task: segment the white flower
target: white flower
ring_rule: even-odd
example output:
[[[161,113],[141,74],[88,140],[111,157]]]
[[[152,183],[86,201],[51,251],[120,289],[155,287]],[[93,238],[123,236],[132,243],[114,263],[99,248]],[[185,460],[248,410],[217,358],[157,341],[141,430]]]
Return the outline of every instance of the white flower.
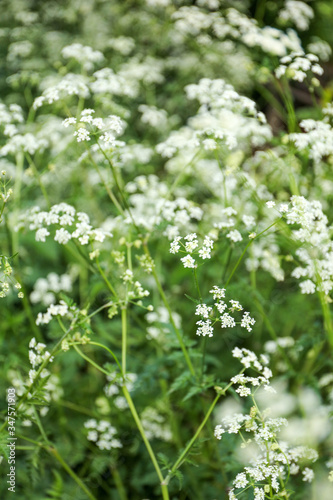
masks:
[[[76,118],[72,117],[70,117],[63,120],[62,125],[67,128],[68,127],[70,126],[68,125],[72,125],[76,124]]]
[[[195,314],[198,315],[202,316],[202,317],[207,319],[209,316],[209,314],[212,310],[213,309],[205,304],[198,304],[196,308]]]
[[[221,323],[221,328],[231,328],[236,326],[236,322],[235,322],[234,318],[227,313],[225,313],[220,317]]]
[[[195,268],[196,266],[195,261],[189,254],[184,257],[180,259],[182,261],[185,268]]]
[[[78,137],[77,138],[77,142],[88,141],[90,141],[90,136],[88,130],[84,128],[80,127],[77,131],[74,132],[74,136]]]
[[[273,201],[268,201],[267,200],[266,205],[268,208],[273,208],[275,206],[275,202]]]
[[[242,241],[243,238],[238,230],[232,230],[225,236],[228,238],[232,241],[235,242]]]
[[[248,481],[245,473],[238,473],[233,483],[236,488],[245,488],[245,487],[248,483]]]
[[[196,332],[197,335],[200,336],[207,336],[212,337],[213,335],[213,327],[211,326],[211,322],[208,318],[206,321],[199,320],[196,324],[199,326]]]
[[[72,236],[71,235],[68,231],[63,228],[57,230],[55,235],[54,240],[60,243],[61,244],[66,244],[70,240]]]
[[[247,387],[242,385],[236,389],[236,392],[242,397],[246,397],[250,395],[251,394],[251,390]]]
[[[36,241],[46,242],[46,236],[48,236],[50,235],[49,231],[45,228],[41,228],[37,230],[35,236]]]
[[[281,213],[285,213],[288,212],[289,209],[288,204],[280,204],[279,209],[279,210]]]
[[[177,254],[180,248],[179,241],[182,239],[180,238],[182,237],[178,236],[171,242],[170,247],[170,253]]]
[[[246,328],[249,332],[252,331],[252,327],[255,323],[255,321],[254,319],[250,317],[249,312],[244,312],[244,314],[241,321],[241,327],[242,327]]]
[[[316,287],[314,283],[310,280],[306,280],[302,282],[299,284],[301,291],[302,294],[314,294],[316,290]]]
[[[307,467],[302,471],[303,477],[303,481],[308,482],[312,482],[314,478],[314,474],[313,470]]]

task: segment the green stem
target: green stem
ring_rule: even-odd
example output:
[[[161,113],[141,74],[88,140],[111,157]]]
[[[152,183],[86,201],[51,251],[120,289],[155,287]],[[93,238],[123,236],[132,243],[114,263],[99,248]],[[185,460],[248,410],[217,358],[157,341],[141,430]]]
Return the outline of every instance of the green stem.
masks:
[[[41,177],[34,162],[31,157],[27,152],[26,155],[25,155],[30,167],[32,170],[36,178],[41,190],[46,202],[49,209],[51,207],[49,198],[45,187],[43,183],[42,182]]]
[[[51,351],[50,356],[46,359],[43,362],[37,371],[36,375],[32,383],[23,395],[19,401],[16,407],[16,411],[20,408],[27,398],[29,393],[30,394],[31,394],[40,374],[48,364],[49,363],[49,359],[53,356],[60,346],[62,342],[66,337],[72,330],[71,328],[67,329],[64,334],[61,338],[56,344]],[[1,432],[6,425],[6,420],[2,426],[1,425],[0,432]]]
[[[177,337],[179,343],[185,358],[186,362],[191,374],[195,377],[195,371],[181,334],[177,327],[173,318],[172,311],[166,297],[160,282],[154,266],[153,265],[152,272],[153,276],[157,287],[163,302],[169,314],[169,318]],[[145,254],[151,259],[151,256],[146,241],[143,242]]]
[[[99,262],[98,256],[96,259],[96,263],[98,270],[107,286],[111,292],[115,297],[116,298],[118,298],[117,294],[115,291],[115,290],[112,285],[108,279]]]
[[[205,336],[203,337],[202,348],[202,359],[201,372],[200,381],[202,382],[204,374],[205,368],[206,346],[207,348],[207,336]]]
[[[104,179],[100,170],[98,166],[88,148],[87,149],[90,160],[91,160],[94,166],[109,197],[116,207],[119,213],[123,216],[124,216],[124,211],[116,197]]]
[[[253,241],[257,239],[268,230],[280,221],[282,219],[278,219],[275,221],[268,227],[262,231],[252,239],[248,242],[237,262],[232,271],[225,285],[227,287],[232,277],[239,266],[247,250],[253,242]]]
[[[124,376],[124,373],[122,372],[122,368],[116,356],[109,348],[104,345],[97,342],[95,342],[91,341],[90,343],[89,341],[89,345],[94,345],[102,348],[106,350],[114,359],[117,364],[119,369],[122,376]]]
[[[324,325],[328,338],[330,344],[333,349],[333,328],[331,315],[329,307],[325,294],[321,291],[319,291],[319,296],[323,314],[324,320]]]
[[[96,141],[101,152],[108,163],[110,167],[113,177],[115,183],[124,206],[125,206],[131,219],[134,226],[139,233],[139,229],[136,224],[132,214],[131,211],[130,206],[125,196],[124,195],[123,190],[118,179],[114,166],[107,155],[97,140],[97,141]]]
[[[90,491],[83,482],[63,459],[55,447],[46,447],[45,448],[50,454],[56,458],[56,459],[62,466],[66,471],[74,480],[78,485],[85,493],[90,500],[96,500],[96,498]]]
[[[198,294],[200,301],[201,302],[202,302],[202,298],[199,285],[197,274],[197,272],[196,268],[193,268],[193,272],[195,284]]]
[[[128,404],[133,417],[143,440],[155,469],[161,484],[162,494],[163,500],[169,500],[169,495],[168,491],[167,484],[164,479],[156,458],[155,455],[147,438],[141,421],[138,415],[128,390],[125,385],[122,388],[124,396]]]
[[[110,466],[111,473],[113,477],[116,486],[120,499],[121,500],[128,500],[128,499],[121,476],[117,468],[112,466]]]
[[[122,307],[121,311],[122,329],[122,370],[124,376],[126,373],[126,362],[127,342],[127,311],[126,307]]]
[[[283,348],[279,345],[278,341],[278,337],[267,315],[266,315],[263,307],[257,298],[255,297],[254,301],[262,316],[266,327],[272,338],[276,343],[277,348],[286,363],[291,370],[294,371],[294,368],[291,361],[290,361]]]
[[[35,406],[33,406],[34,416],[36,420],[37,425],[45,442],[47,445],[51,445],[51,444],[47,436],[43,426],[40,419],[37,411]]]
[[[75,344],[72,344],[77,353],[84,359],[93,366],[99,371],[108,376],[110,373],[106,370],[101,367],[94,361],[83,353]]]
[[[167,484],[175,472],[182,464],[188,453],[197,439],[199,435],[204,427],[212,412],[220,398],[225,392],[227,388],[222,391],[218,393],[208,410],[206,414],[204,419],[197,430],[195,434],[172,467],[165,479],[165,484]]]

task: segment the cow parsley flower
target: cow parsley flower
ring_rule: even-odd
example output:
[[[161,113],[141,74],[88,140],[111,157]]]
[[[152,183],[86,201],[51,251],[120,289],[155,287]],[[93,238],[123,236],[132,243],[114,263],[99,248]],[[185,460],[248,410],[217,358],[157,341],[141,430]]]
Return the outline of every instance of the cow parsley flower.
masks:
[[[197,267],[194,259],[193,259],[189,254],[184,257],[180,259],[182,261],[185,268],[193,268]]]

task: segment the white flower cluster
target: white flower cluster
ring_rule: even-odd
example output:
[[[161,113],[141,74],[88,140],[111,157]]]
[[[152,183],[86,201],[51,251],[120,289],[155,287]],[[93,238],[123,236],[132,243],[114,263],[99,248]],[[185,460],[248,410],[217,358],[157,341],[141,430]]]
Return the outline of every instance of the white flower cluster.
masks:
[[[188,124],[177,131],[173,131],[165,141],[157,145],[156,151],[164,157],[170,158],[177,153],[189,154],[197,152],[200,146],[209,151],[213,151],[220,145],[230,150],[234,149],[241,140],[250,139],[253,145],[259,145],[265,143],[271,136],[271,129],[266,123],[266,119],[263,113],[257,111],[255,102],[248,98],[237,93],[233,86],[220,79],[212,80],[208,78],[203,78],[196,84],[191,84],[185,87],[188,99],[195,99],[199,101],[200,107],[197,114],[188,119]]]
[[[296,224],[300,225],[299,229],[293,230],[292,234],[293,238],[303,244],[295,253],[302,265],[295,268],[292,272],[292,276],[296,278],[306,278],[300,285],[301,293],[306,294],[313,294],[317,290],[329,294],[333,287],[333,270],[332,266],[333,254],[333,248],[331,234],[331,228],[328,224],[328,220],[322,209],[322,204],[318,201],[308,201],[302,196],[292,196],[291,201],[291,207],[286,216],[287,223],[291,225]]]
[[[196,334],[200,336],[206,336],[213,337],[213,326],[215,323],[220,322],[222,328],[233,328],[238,324],[249,332],[252,331],[252,327],[255,323],[254,319],[250,317],[249,312],[244,311],[240,322],[235,320],[231,313],[243,311],[243,308],[239,302],[235,300],[229,300],[229,308],[227,304],[223,299],[225,298],[225,289],[215,286],[210,291],[215,301],[213,308],[204,303],[198,304],[194,313],[202,318],[196,323],[198,326]]]
[[[242,490],[252,487],[254,491],[254,500],[264,500],[271,489],[276,493],[283,492],[286,479],[289,475],[298,475],[303,465],[302,476],[302,480],[306,482],[311,482],[314,478],[314,471],[308,467],[304,467],[304,461],[313,462],[317,460],[318,456],[317,452],[313,449],[302,446],[293,448],[289,448],[287,443],[277,443],[277,434],[282,426],[287,424],[287,420],[282,418],[276,419],[269,419],[265,420],[260,417],[254,418],[249,415],[236,415],[235,421],[241,421],[241,417],[250,417],[250,418],[245,420],[245,424],[241,423],[239,430],[243,430],[247,432],[254,431],[254,435],[255,441],[260,443],[261,448],[265,450],[265,444],[268,451],[263,453],[255,460],[253,460],[250,467],[244,467],[244,472],[238,473],[233,483],[234,487],[229,494],[229,499],[237,500],[234,488]],[[243,491],[238,491],[237,495],[241,495]],[[261,435],[258,440],[259,433]]]
[[[47,324],[52,320],[52,318],[56,316],[67,317],[70,319],[73,319],[74,315],[79,310],[74,306],[68,307],[68,305],[61,299],[57,305],[51,304],[45,313],[38,313],[36,321],[36,325],[40,325]]]
[[[154,106],[140,105],[138,110],[142,113],[141,122],[148,124],[152,127],[160,129],[166,127],[167,123],[167,117],[168,119],[167,112],[163,109],[159,109]]]
[[[169,187],[155,175],[140,175],[126,185],[126,190],[129,194],[129,200],[131,204],[131,212],[137,225],[152,230],[164,221],[168,223],[164,233],[170,240],[179,235],[180,231],[191,227],[191,218],[196,221],[201,220],[203,214],[203,210],[192,202],[181,196],[178,197],[173,200],[169,200]],[[132,220],[129,216],[125,221],[131,224]]]
[[[142,284],[138,281],[134,281],[134,274],[132,270],[128,269],[122,274],[121,278],[124,284],[128,286],[131,285],[131,289],[127,290],[127,298],[131,300],[140,299],[147,297],[151,294],[150,293],[149,291],[143,288]]]
[[[37,343],[36,339],[32,338],[29,343],[29,360],[32,367],[29,371],[28,379],[22,379],[19,373],[14,370],[8,370],[8,376],[12,386],[15,387],[16,393],[19,397],[23,396],[29,387],[28,402],[23,404],[21,409],[23,417],[21,422],[23,426],[28,427],[32,425],[32,422],[35,418],[35,410],[37,408],[41,417],[45,416],[48,412],[48,406],[41,406],[33,404],[29,404],[29,401],[35,392],[31,387],[37,375],[37,370],[44,361],[52,362],[53,358],[48,351],[45,350],[46,345],[42,343]],[[43,401],[49,404],[52,400],[56,402],[62,397],[63,392],[58,375],[52,374],[45,367],[41,372],[39,376],[43,384]]]
[[[246,15],[233,8],[229,8],[226,13],[226,20],[222,16],[213,23],[213,29],[219,38],[224,38],[228,35],[243,42],[248,47],[258,47],[264,52],[281,57],[291,51],[299,51],[302,49],[300,40],[295,31],[290,29],[285,32],[276,28],[269,26],[260,27],[256,20],[248,18]]]
[[[278,245],[272,242],[273,235],[269,235],[269,236],[260,240],[253,242],[250,255],[245,261],[245,264],[248,271],[256,270],[260,267],[271,274],[272,277],[277,281],[283,281],[285,276],[284,271],[281,266],[281,261],[282,259],[280,249]]]
[[[156,310],[147,313],[145,317],[149,325],[147,328],[147,339],[150,340],[154,339],[156,342],[163,343],[166,338],[170,336],[170,318],[168,310],[164,306],[159,306]],[[181,316],[173,311],[172,317],[174,321],[177,328],[180,329],[181,327]]]
[[[90,222],[89,216],[85,213],[76,211],[74,207],[63,202],[59,204],[52,206],[48,212],[40,210],[39,206],[35,206],[20,217],[20,222],[17,228],[24,227],[27,223],[30,230],[36,230],[35,237],[36,241],[45,242],[50,233],[51,226],[61,226],[55,231],[54,240],[61,244],[66,244],[71,240],[76,240],[82,245],[86,245],[92,241],[103,242],[106,237],[110,237],[113,235],[101,228],[94,229]],[[70,231],[71,226],[74,230]]]
[[[107,45],[114,50],[117,51],[123,55],[127,56],[128,55],[132,52],[135,47],[136,44],[134,39],[130,37],[124,36],[117,36],[119,37],[111,38],[109,39]]]
[[[118,448],[122,448],[122,444],[119,439],[116,438],[117,431],[115,427],[111,425],[108,421],[104,420],[100,420],[99,422],[95,419],[90,419],[84,423],[84,427],[88,430],[87,437],[88,440],[96,443],[96,444],[100,450],[109,450]]]
[[[29,360],[32,367],[29,371],[29,377],[23,385],[19,388],[18,395],[23,395],[26,387],[31,387],[35,380],[37,375],[37,371],[45,361],[53,362],[54,358],[46,349],[46,345],[43,343],[37,342],[35,338],[32,338],[29,343]],[[47,379],[46,383],[43,383],[43,400],[49,403],[52,401],[58,401],[63,394],[58,375],[49,373],[51,372],[45,368],[41,372],[39,376],[41,380],[48,378]],[[22,409],[26,417],[28,417],[34,420],[34,410],[33,405],[24,406]],[[39,406],[39,412],[41,416],[45,416],[49,410],[48,406]],[[31,426],[33,422],[28,418],[27,418],[21,423],[25,426]],[[32,395],[30,392],[27,397],[30,399]]]
[[[235,243],[243,241],[243,237],[241,233],[238,229],[232,229],[236,224],[236,220],[233,216],[237,216],[237,210],[230,206],[221,210],[220,213],[223,219],[218,222],[214,223],[214,227],[220,230],[225,230],[230,229],[225,235],[230,241]],[[255,216],[244,214],[241,219],[241,222],[247,230],[251,230],[256,224]],[[251,232],[248,236],[250,238],[255,237],[256,233]]]
[[[284,489],[286,477],[290,474],[297,475],[300,470],[300,461],[304,466],[304,460],[314,462],[318,457],[317,451],[303,446],[292,448],[285,442],[279,443],[277,439],[277,435],[281,428],[288,425],[288,421],[284,418],[268,418],[266,413],[261,414],[256,404],[251,409],[249,414],[238,413],[224,417],[221,422],[215,428],[214,434],[218,441],[222,439],[223,434],[241,434],[244,448],[253,441],[259,446],[260,454],[251,463],[251,467],[244,467],[244,471],[238,474],[233,482],[234,487],[229,494],[229,499],[237,499],[235,489],[247,489],[252,486],[254,493],[254,498],[258,500],[266,498],[265,494],[273,490],[277,493]],[[240,384],[236,391],[241,396],[249,396],[253,392],[244,384],[249,384],[255,387],[263,386],[268,389],[272,372],[267,366],[268,360],[267,356],[261,354],[260,361],[254,352],[244,349],[236,348],[233,351],[233,356],[239,359],[246,369],[250,368],[260,373],[258,377],[249,377],[241,373],[230,379],[235,384]],[[303,481],[311,482],[314,476],[312,469],[305,467],[303,471]],[[253,433],[253,439],[245,439],[244,433]],[[239,491],[237,495],[243,492]]]
[[[20,135],[22,134],[14,134],[10,136],[5,145],[0,148],[0,156],[15,155],[20,152],[25,152],[34,155],[38,151],[44,151],[48,145],[48,141],[46,139],[37,137],[31,133]]]
[[[126,124],[121,118],[115,115],[110,115],[107,119],[97,118],[93,118],[94,110],[87,108],[82,111],[80,118],[78,121],[73,117],[68,118],[63,121],[63,126],[67,128],[68,126],[78,124],[78,129],[74,132],[74,136],[77,138],[77,142],[91,141],[90,131],[85,128],[87,123],[90,127],[92,132],[97,133],[93,130],[103,130],[103,134],[99,137],[108,148],[125,145],[120,141],[116,141],[116,135],[121,134]]]
[[[312,76],[312,74],[321,75],[323,74],[323,69],[318,63],[319,59],[317,55],[311,54],[305,54],[302,52],[295,52],[283,57],[280,61],[281,64],[276,68],[275,73],[276,77],[280,78],[284,75],[288,78],[299,82],[303,82],[309,75]]]
[[[6,297],[10,291],[11,285],[18,291],[18,297],[23,299],[24,295],[21,290],[21,284],[12,277],[13,269],[9,261],[8,257],[4,256],[5,255],[0,255],[0,298]]]
[[[179,252],[188,254],[186,256],[180,259],[182,262],[185,268],[196,268],[197,266],[195,259],[192,256],[192,254],[198,254],[200,258],[204,260],[211,258],[211,254],[213,247],[214,242],[209,236],[205,236],[205,237],[201,245],[199,247],[199,242],[196,233],[190,233],[183,238],[178,236],[171,242],[170,249],[170,253],[175,254]]]
[[[121,96],[136,97],[138,93],[138,87],[137,82],[126,78],[123,74],[117,74],[110,68],[104,68],[92,74],[95,79],[91,84],[90,87],[93,94],[105,94]]]
[[[147,437],[149,440],[154,439],[159,439],[167,442],[171,441],[172,437],[172,433],[170,427],[166,421],[166,420],[156,409],[151,407],[146,407],[141,415],[141,421]]]
[[[264,349],[267,353],[272,354],[276,353],[277,352],[279,347],[284,349],[285,348],[289,348],[294,346],[295,344],[295,339],[289,336],[285,336],[287,337],[278,337],[276,341],[272,340],[267,341],[264,345]]]
[[[230,8],[222,13],[216,12],[208,12],[200,9],[196,6],[187,7],[184,6],[177,10],[173,15],[176,30],[185,35],[196,37],[197,41],[203,38],[202,32],[206,32],[211,29],[220,40],[229,37],[240,40],[248,47],[257,47],[265,52],[276,55],[281,57],[290,51],[301,50],[301,43],[296,33],[292,30],[288,30],[286,33],[278,29],[268,26],[260,27],[256,20],[248,18],[247,16],[234,8]],[[218,0],[212,0],[205,2],[201,0],[200,6],[206,6],[210,9],[215,10],[220,6]]]
[[[33,369],[34,369],[43,363],[43,362],[48,359],[50,363],[51,362],[52,362],[54,358],[52,357],[48,351],[45,351],[46,345],[43,343],[37,343],[36,339],[32,338],[30,341],[29,346],[29,360],[31,364]],[[34,375],[31,373],[29,373],[30,378],[31,382],[34,378]]]
[[[120,394],[121,387],[125,385],[128,391],[131,392],[135,389],[135,385],[138,377],[136,373],[127,372],[125,375],[125,381],[118,372],[113,372],[107,376],[108,384],[104,387],[104,391],[107,397],[113,397],[112,401],[116,408],[123,410],[129,408],[125,397]]]
[[[87,78],[83,76],[78,74],[68,73],[59,82],[54,85],[51,85],[50,82],[44,82],[47,83],[46,88],[43,92],[42,95],[36,98],[33,104],[33,108],[36,110],[46,104],[51,104],[58,101],[63,98],[75,95],[82,98],[88,98],[90,94],[88,86]]]
[[[311,119],[302,120],[300,123],[300,127],[304,130],[304,133],[293,133],[289,135],[289,139],[294,142],[297,149],[302,150],[309,150],[309,156],[317,165],[324,157],[333,155],[333,130],[326,118],[324,120],[318,121]]]
[[[16,104],[12,104],[7,107],[4,103],[0,103],[0,125],[3,126],[3,136],[11,137],[19,132],[17,128],[15,124],[21,123],[24,121],[22,108]]]
[[[72,292],[72,280],[70,275],[66,274],[60,275],[60,276],[53,272],[47,275],[46,278],[38,278],[34,285],[34,288],[30,295],[30,300],[33,304],[40,303],[47,306],[55,302],[55,294],[62,291],[67,292]]]
[[[79,43],[75,43],[70,45],[63,48],[61,52],[63,57],[67,59],[73,58],[81,64],[84,70],[89,71],[93,69],[94,65],[99,63],[103,61],[104,57],[102,53],[98,50],[94,50],[88,46],[84,46]]]
[[[283,8],[279,13],[278,19],[284,21],[289,21],[293,23],[299,31],[306,31],[309,27],[310,21],[314,16],[314,12],[312,8],[307,4],[301,1],[291,0],[286,0],[285,4]]]

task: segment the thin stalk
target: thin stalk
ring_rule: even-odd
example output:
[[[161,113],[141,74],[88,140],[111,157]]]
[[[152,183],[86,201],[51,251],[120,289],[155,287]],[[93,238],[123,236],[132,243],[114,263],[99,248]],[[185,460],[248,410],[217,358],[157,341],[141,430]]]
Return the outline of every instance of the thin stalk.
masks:
[[[192,362],[188,353],[184,342],[181,334],[174,321],[171,309],[162,287],[157,274],[154,265],[152,271],[153,276],[162,300],[169,314],[169,318],[172,325],[174,329],[179,343],[185,358],[186,362],[191,374],[194,376],[196,375]],[[146,242],[144,240],[144,250],[147,256],[151,259],[151,256]]]
[[[278,349],[281,355],[288,366],[293,372],[294,369],[292,363],[289,359],[284,350],[279,344],[277,341],[278,341],[278,337],[269,319],[265,313],[264,308],[256,297],[254,298],[256,305],[260,312],[263,318],[266,327],[272,338],[276,343]]]
[[[103,184],[109,197],[116,207],[119,213],[124,216],[124,211],[116,197],[110,188],[107,184],[102,175],[98,166],[90,152],[87,147],[87,149],[89,156],[89,157],[93,164]]]
[[[59,405],[74,411],[87,415],[93,418],[95,417],[95,413],[92,411],[88,409],[68,401],[61,400],[59,401],[58,399],[57,404],[58,405]]]
[[[30,167],[32,170],[36,178],[41,190],[46,202],[49,209],[50,209],[50,201],[45,187],[43,183],[42,182],[41,177],[34,162],[31,157],[27,152],[26,155],[25,155]]]
[[[55,353],[58,349],[62,342],[66,337],[72,330],[71,328],[67,329],[64,334],[56,344],[51,351],[50,356],[46,359],[43,362],[37,371],[36,375],[32,383],[19,401],[16,407],[16,411],[20,408],[27,398],[29,393],[31,394],[40,374],[48,364],[50,359]],[[0,433],[6,425],[6,419],[5,421],[1,427],[0,430]]]
[[[324,320],[324,325],[328,338],[331,347],[333,348],[333,328],[331,315],[328,303],[325,296],[321,290],[319,294],[320,301],[322,309]]]
[[[36,420],[37,425],[45,442],[47,445],[51,445],[51,444],[47,436],[42,424],[35,406],[33,406],[34,416]]]
[[[250,240],[244,249],[236,264],[233,269],[225,285],[227,287],[232,277],[239,266],[247,250],[253,242],[254,241],[257,239],[268,230],[280,221],[282,219],[278,219],[268,227],[262,231],[252,239]]]
[[[109,348],[104,345],[97,342],[90,341],[89,344],[90,345],[94,345],[100,347],[104,349],[113,357],[115,361],[118,366],[119,369],[122,376],[124,375],[122,371],[122,368],[116,356]]]
[[[196,268],[193,268],[193,273],[195,285],[197,290],[200,301],[201,302],[202,302],[202,298],[199,285],[197,274],[197,272]]]
[[[122,329],[122,370],[124,376],[126,373],[126,364],[127,344],[127,309],[126,307],[122,307],[121,311]]]
[[[118,298],[117,294],[115,290],[112,285],[108,279],[101,266],[99,262],[98,256],[96,259],[96,263],[98,270],[107,286],[111,292],[115,297],[116,298]]]
[[[96,498],[90,491],[83,482],[76,474],[67,463],[66,463],[57,450],[57,449],[52,446],[53,447],[45,447],[45,448],[51,455],[55,457],[58,462],[59,462],[66,471],[74,480],[77,484],[85,493],[90,500],[97,500]]]
[[[128,499],[124,485],[119,472],[117,468],[112,466],[110,466],[111,473],[113,477],[116,486],[120,499],[121,500],[128,500]]]
[[[108,376],[110,373],[106,370],[101,367],[94,361],[83,353],[77,346],[76,344],[72,344],[77,353],[84,359],[93,366],[99,371]]]
[[[123,385],[122,388],[124,396],[128,404],[133,417],[143,440],[153,464],[161,484],[162,494],[163,500],[169,500],[168,487],[163,483],[164,479],[154,453],[144,431],[142,424],[130,395],[125,385]],[[97,364],[97,363],[87,356],[74,344],[74,348],[80,356],[101,372],[109,376],[109,373]]]
[[[224,205],[224,207],[227,207],[228,202],[226,184],[226,178],[225,173],[222,166],[217,150],[215,150],[214,153],[215,153],[215,157],[220,169],[223,179],[223,195],[224,201],[223,199]]]
[[[275,78],[274,81],[275,85],[283,100],[287,111],[287,118],[288,132],[291,133],[295,132],[297,123],[296,115],[292,97],[292,94],[290,89],[289,84],[285,77],[283,83]]]
[[[202,346],[202,360],[201,369],[200,382],[202,382],[204,374],[205,368],[206,346],[207,348],[207,336],[205,336],[203,337]]]
[[[222,392],[216,396],[204,418],[204,419],[197,430],[195,434],[172,467],[165,479],[165,484],[168,484],[171,478],[175,472],[182,464],[188,453],[197,439],[205,425],[217,403],[222,395]]]
[[[224,282],[227,272],[231,259],[232,254],[233,250],[233,248],[230,244],[229,248],[226,263],[224,269],[222,278],[222,282]]]
[[[132,214],[131,211],[129,204],[125,196],[124,195],[123,190],[118,179],[114,166],[105,152],[97,140],[96,142],[101,152],[108,163],[110,167],[115,183],[119,193],[121,199],[129,214],[133,224],[137,231],[139,232],[139,229],[136,224]]]
[[[24,158],[23,153],[18,153],[16,156],[16,172],[14,185],[13,192],[13,198],[15,202],[14,217],[14,222],[13,226],[15,226],[18,220],[18,216],[21,196],[21,189],[22,177],[24,162]],[[13,254],[18,253],[19,239],[19,231],[12,231],[12,248]]]
[[[133,417],[143,440],[155,469],[161,484],[161,487],[163,500],[169,500],[169,495],[168,491],[167,484],[164,479],[160,468],[157,461],[156,457],[147,438],[141,421],[138,415],[135,407],[132,400],[129,392],[125,386],[122,387],[124,396],[128,404]]]

